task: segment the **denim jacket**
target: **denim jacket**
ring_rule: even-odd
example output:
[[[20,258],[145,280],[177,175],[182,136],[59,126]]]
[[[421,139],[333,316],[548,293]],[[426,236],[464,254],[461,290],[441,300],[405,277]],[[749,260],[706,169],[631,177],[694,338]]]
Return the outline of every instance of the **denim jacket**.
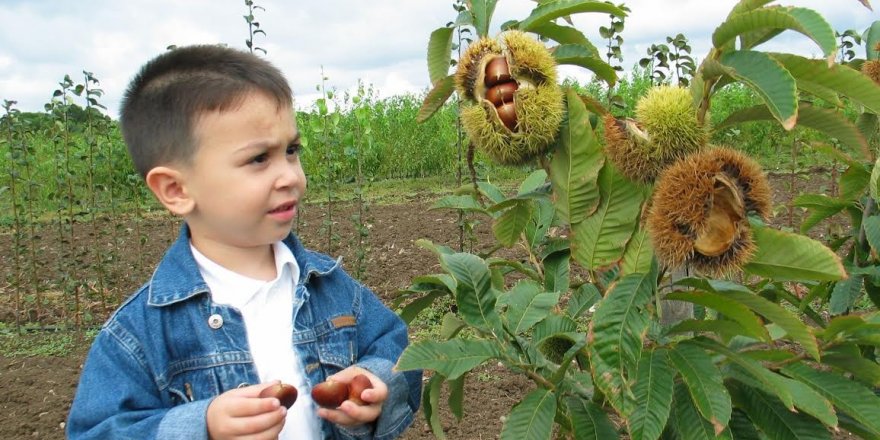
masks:
[[[230,389],[260,382],[249,349],[243,320],[237,309],[213,302],[189,247],[189,230],[184,224],[179,238],[172,245],[157,267],[151,279],[115,311],[96,338],[85,362],[67,424],[67,434],[70,439],[207,439],[206,411],[213,398]],[[420,401],[421,371],[396,372],[391,369],[407,344],[407,328],[398,316],[382,304],[375,295],[344,272],[339,263],[324,255],[306,250],[292,233],[284,241],[291,249],[301,269],[292,308],[294,327],[292,342],[311,385],[351,365],[357,365],[372,372],[388,385],[388,395],[379,418],[371,424],[347,428],[323,421],[323,437],[329,439],[391,439],[400,435],[412,422]]]

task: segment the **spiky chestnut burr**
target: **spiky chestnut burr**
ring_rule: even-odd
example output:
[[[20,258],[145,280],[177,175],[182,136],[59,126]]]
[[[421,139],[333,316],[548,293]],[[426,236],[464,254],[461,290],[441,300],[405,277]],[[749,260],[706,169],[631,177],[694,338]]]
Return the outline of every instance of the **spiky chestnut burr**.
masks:
[[[517,31],[506,31],[495,40],[484,38],[468,48],[462,57],[455,75],[457,91],[469,102],[462,110],[462,123],[471,140],[494,160],[503,164],[522,164],[546,152],[555,139],[563,117],[562,94],[556,83],[555,60],[542,44],[525,33]]]
[[[688,91],[682,88],[671,86],[662,86],[653,88],[637,102],[635,119],[616,119],[610,116],[605,116],[605,152],[608,157],[627,178],[642,183],[651,183],[664,168],[679,159],[702,148],[707,143],[708,137],[706,129],[697,121],[695,105]]]
[[[502,52],[500,44],[494,38],[484,37],[470,45],[461,56],[454,77],[457,92],[464,99],[476,101],[478,94],[485,94],[484,76],[485,69],[488,62],[495,58],[494,55],[501,55]]]
[[[741,268],[755,252],[747,216],[751,213],[767,220],[771,209],[771,191],[765,175],[758,164],[747,156],[732,149],[715,147],[687,156],[665,169],[658,178],[647,216],[647,227],[658,259],[665,265],[673,268],[688,263],[700,272],[719,277]]]
[[[610,114],[603,116],[605,144],[605,153],[608,158],[624,176],[631,180],[642,183],[651,183],[665,164],[652,158],[650,152],[651,148],[647,134],[634,119],[628,118],[619,119]]]
[[[862,64],[861,69],[862,73],[868,77],[877,84],[880,85],[880,60],[867,60]]]
[[[550,361],[556,364],[561,364],[564,359],[565,354],[575,343],[572,339],[566,336],[558,335],[554,335],[544,340],[538,347],[539,351]]]

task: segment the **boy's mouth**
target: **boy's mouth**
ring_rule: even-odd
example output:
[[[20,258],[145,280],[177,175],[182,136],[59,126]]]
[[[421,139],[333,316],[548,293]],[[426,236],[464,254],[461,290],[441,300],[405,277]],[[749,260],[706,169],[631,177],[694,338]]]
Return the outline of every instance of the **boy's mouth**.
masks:
[[[269,211],[270,214],[279,213],[289,211],[293,209],[295,205],[296,204],[292,202],[280,206],[276,208]]]

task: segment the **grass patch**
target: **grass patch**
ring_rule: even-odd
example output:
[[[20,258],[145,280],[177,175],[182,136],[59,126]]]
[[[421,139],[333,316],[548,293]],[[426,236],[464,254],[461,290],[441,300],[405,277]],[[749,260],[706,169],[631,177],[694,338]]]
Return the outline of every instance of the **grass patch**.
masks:
[[[35,356],[48,357],[64,357],[69,355],[77,348],[90,345],[99,330],[87,330],[81,333],[70,331],[44,332],[17,332],[0,324],[0,356],[9,357],[31,357]]]
[[[410,343],[420,342],[427,340],[443,340],[440,335],[442,326],[443,318],[447,312],[449,312],[454,302],[450,296],[445,296],[436,299],[432,305],[421,311],[409,325]],[[401,308],[394,311],[400,314]]]
[[[376,181],[364,186],[363,197],[366,202],[381,205],[390,205],[403,203],[415,197],[438,197],[449,194],[456,189],[455,176],[432,176],[432,177],[397,179],[387,179]],[[489,178],[489,182],[504,190],[513,190],[529,173],[514,169],[499,171]],[[337,186],[334,190],[333,198],[334,202],[347,202],[354,201],[356,197],[356,186],[353,182]],[[321,187],[311,187],[308,192],[306,204],[323,204],[327,201],[326,194]],[[466,179],[464,184],[468,186],[470,181]]]

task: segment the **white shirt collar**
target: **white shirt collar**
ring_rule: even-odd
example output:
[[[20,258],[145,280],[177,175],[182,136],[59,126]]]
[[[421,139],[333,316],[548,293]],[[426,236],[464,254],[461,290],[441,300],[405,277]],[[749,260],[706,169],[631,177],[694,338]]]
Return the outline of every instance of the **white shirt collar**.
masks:
[[[215,262],[204,255],[190,243],[190,248],[202,275],[211,290],[212,299],[218,303],[228,304],[238,308],[249,302],[254,295],[264,286],[275,284],[287,273],[295,286],[298,280],[300,269],[291,251],[281,240],[272,245],[276,270],[276,278],[270,281],[259,280],[235,272]]]

